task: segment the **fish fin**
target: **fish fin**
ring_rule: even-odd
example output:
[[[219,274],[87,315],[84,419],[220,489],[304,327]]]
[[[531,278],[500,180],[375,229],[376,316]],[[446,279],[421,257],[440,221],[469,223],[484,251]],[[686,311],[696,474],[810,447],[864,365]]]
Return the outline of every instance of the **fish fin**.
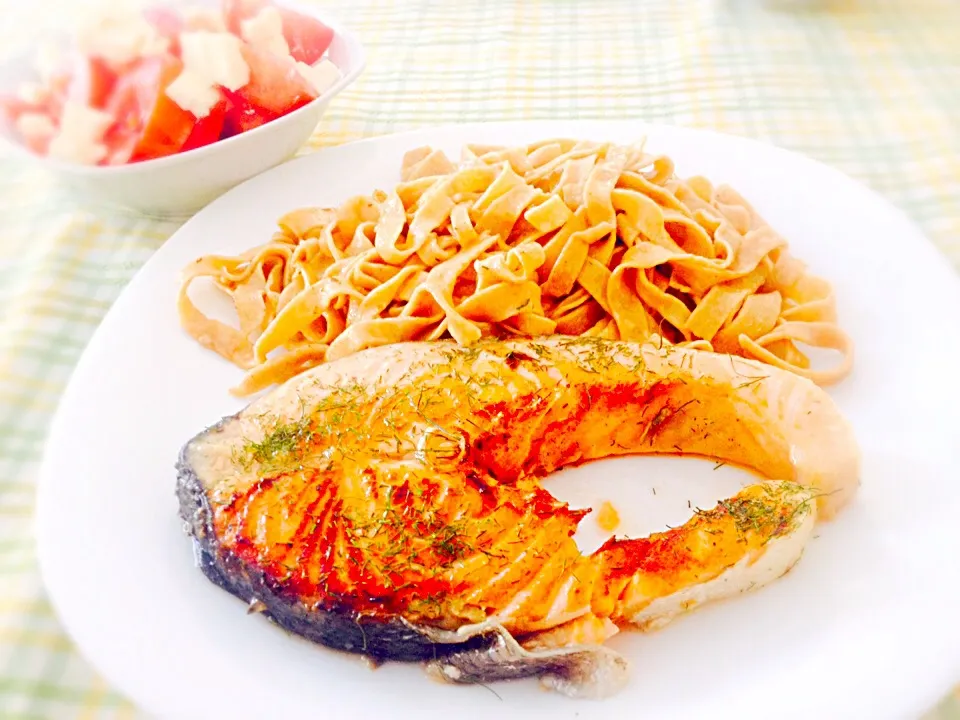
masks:
[[[491,644],[486,647],[455,652],[426,664],[426,671],[430,677],[444,682],[463,684],[483,684],[488,682],[538,677],[543,686],[570,697],[598,699],[613,695],[624,687],[628,679],[628,662],[612,649],[597,645],[583,645],[530,651],[523,648],[506,629],[499,627]]]

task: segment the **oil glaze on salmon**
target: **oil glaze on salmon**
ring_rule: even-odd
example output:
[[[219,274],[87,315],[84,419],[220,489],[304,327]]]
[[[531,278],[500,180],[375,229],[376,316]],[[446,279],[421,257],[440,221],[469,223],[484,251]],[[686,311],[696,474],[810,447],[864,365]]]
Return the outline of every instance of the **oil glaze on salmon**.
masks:
[[[177,466],[181,515],[196,542],[206,576],[291,631],[325,645],[382,660],[426,661],[433,677],[458,683],[536,676],[567,695],[598,697],[615,692],[627,679],[626,661],[601,643],[624,628],[654,628],[705,602],[761,586],[786,572],[799,558],[817,517],[830,518],[850,500],[858,485],[859,453],[850,428],[828,395],[808,380],[760,363],[702,351],[587,338],[556,337],[537,340],[485,341],[467,348],[448,342],[399,344],[376,348],[311,369],[193,438],[183,449]],[[745,466],[768,478],[694,516],[683,526],[642,539],[611,539],[592,555],[582,556],[572,537],[588,510],[572,509],[549,494],[547,475],[562,467],[619,454],[688,453]]]

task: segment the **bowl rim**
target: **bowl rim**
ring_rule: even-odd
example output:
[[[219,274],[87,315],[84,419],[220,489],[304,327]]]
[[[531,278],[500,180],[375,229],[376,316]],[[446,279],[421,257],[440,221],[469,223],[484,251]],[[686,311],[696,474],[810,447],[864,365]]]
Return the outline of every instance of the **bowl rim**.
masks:
[[[0,131],[0,142],[15,154],[41,164],[54,170],[84,176],[113,177],[163,169],[206,157],[250,138],[255,138],[277,129],[277,124],[316,110],[330,101],[356,80],[366,67],[366,50],[356,34],[340,21],[337,15],[295,2],[280,0],[276,4],[322,21],[345,41],[349,62],[347,68],[340,68],[342,75],[338,81],[315,99],[295,110],[246,132],[193,149],[154,159],[118,165],[87,165],[65,161],[35,153],[10,133]],[[32,57],[33,47],[8,58],[4,64],[8,66],[28,61]],[[143,7],[170,5],[175,3],[154,2]],[[301,143],[302,148],[309,135]]]

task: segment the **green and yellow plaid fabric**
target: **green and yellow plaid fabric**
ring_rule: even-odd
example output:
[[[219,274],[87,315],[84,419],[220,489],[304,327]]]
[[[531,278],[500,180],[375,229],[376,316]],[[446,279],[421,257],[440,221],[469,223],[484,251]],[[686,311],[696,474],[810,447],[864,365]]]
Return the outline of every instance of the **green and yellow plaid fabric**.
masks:
[[[871,186],[913,217],[956,266],[960,265],[960,4],[955,0],[487,0],[436,1],[426,0],[328,0],[325,4],[358,33],[370,53],[366,73],[333,103],[305,152],[346,141],[433,124],[487,120],[569,118],[630,118],[708,128],[769,141],[827,162]],[[88,666],[61,629],[43,593],[36,567],[32,523],[34,488],[47,427],[70,372],[99,321],[132,276],[178,225],[84,205],[34,165],[0,154],[0,718],[109,718],[138,716],[137,710]],[[67,19],[88,7],[86,3],[3,2],[3,50],[25,45],[48,18]],[[959,693],[929,712],[928,719],[960,720]]]

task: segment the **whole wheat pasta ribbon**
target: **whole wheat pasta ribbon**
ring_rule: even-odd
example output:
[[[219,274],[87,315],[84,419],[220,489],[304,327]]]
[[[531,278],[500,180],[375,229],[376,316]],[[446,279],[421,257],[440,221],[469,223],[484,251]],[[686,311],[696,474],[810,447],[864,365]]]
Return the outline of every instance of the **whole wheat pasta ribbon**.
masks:
[[[828,384],[841,380],[853,367],[853,343],[838,325],[833,289],[791,254],[787,243],[737,191],[699,176],[680,178],[669,156],[648,154],[643,144],[625,145],[556,137],[524,146],[466,145],[456,163],[434,147],[416,148],[405,155],[396,186],[349,198],[336,207],[297,207],[278,219],[278,228],[268,242],[235,256],[207,255],[185,268],[177,306],[182,326],[197,341],[247,372],[232,392],[247,395],[283,381],[315,365],[384,344],[447,338],[469,345],[484,336],[576,334],[687,345],[756,359]],[[190,299],[190,286],[202,277],[230,299],[238,315],[234,326],[209,317]],[[833,351],[840,357],[832,366],[814,368],[806,346]]]

